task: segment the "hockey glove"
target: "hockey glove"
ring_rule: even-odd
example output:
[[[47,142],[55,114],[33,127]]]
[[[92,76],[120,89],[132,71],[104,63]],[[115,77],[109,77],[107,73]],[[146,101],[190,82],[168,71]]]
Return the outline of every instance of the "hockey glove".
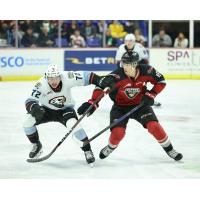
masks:
[[[92,100],[88,100],[90,101],[84,103],[79,107],[77,111],[79,115],[80,115],[84,114],[91,105],[93,105],[92,109],[90,110],[87,116],[91,116],[89,115],[93,114],[94,111],[98,108],[98,104],[94,104]]]
[[[148,106],[152,106],[154,103],[154,99],[156,96],[156,94],[151,92],[146,92],[142,98],[142,101],[144,105]]]
[[[34,104],[31,109],[30,112],[30,113],[34,118],[35,116],[36,121],[40,121],[43,117],[45,112],[44,108],[42,107],[38,104]]]

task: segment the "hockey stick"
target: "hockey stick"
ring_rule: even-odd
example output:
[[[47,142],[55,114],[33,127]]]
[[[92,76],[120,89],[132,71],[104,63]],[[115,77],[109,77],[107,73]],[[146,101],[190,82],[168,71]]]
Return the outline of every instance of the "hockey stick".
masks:
[[[129,116],[136,111],[141,107],[143,106],[143,103],[140,104],[121,117],[115,120],[113,123],[106,127],[102,130],[89,139],[87,142],[85,142],[83,146],[84,146],[90,142],[92,141],[103,133],[117,124]]]
[[[111,91],[107,88],[105,88],[103,93],[100,95],[98,97],[93,103],[85,112],[77,121],[71,128],[69,131],[61,140],[54,148],[50,153],[43,157],[39,158],[27,159],[27,162],[33,163],[38,162],[40,162],[48,159],[56,150],[63,142],[71,133],[75,128],[82,120],[90,111],[97,102],[98,104],[98,101],[101,101],[99,100]]]

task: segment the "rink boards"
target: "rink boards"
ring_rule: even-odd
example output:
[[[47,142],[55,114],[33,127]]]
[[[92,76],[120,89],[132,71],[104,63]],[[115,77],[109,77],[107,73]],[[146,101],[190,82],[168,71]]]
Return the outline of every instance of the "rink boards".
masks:
[[[38,49],[6,49],[0,50],[0,81],[13,81],[36,80],[44,74],[45,70],[50,63],[55,63],[59,66],[61,70],[69,70],[76,71],[80,70],[93,71],[108,72],[113,70],[117,67],[115,59],[116,49],[112,48],[105,48],[69,49],[44,49],[40,48]],[[163,73],[166,79],[200,79],[200,49],[182,49],[166,48],[162,49],[154,48],[150,48],[149,51],[150,64],[154,67],[160,72]]]

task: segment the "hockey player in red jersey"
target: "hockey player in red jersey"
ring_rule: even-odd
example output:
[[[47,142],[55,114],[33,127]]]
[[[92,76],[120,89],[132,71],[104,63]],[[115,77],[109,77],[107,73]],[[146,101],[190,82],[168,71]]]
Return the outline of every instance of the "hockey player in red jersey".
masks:
[[[114,122],[114,120],[118,119],[138,105],[142,103],[144,105],[131,115],[111,128],[111,132],[108,144],[100,152],[99,157],[102,159],[106,158],[111,153],[117,148],[120,142],[125,135],[127,123],[128,123],[129,119],[134,119],[143,125],[143,127],[147,129],[149,133],[153,135],[153,136],[161,146],[167,154],[170,157],[177,161],[182,159],[182,154],[177,152],[173,147],[171,142],[167,134],[163,128],[160,124],[151,106],[152,106],[154,102],[154,98],[164,89],[166,85],[164,77],[150,65],[146,65],[146,66],[138,64],[139,57],[137,52],[132,52],[132,54],[126,53],[123,56],[121,60],[122,67],[116,70],[96,81],[98,85],[93,92],[92,98],[87,102],[83,103],[78,109],[79,115],[83,114],[86,110],[103,91],[106,87],[112,88],[109,94],[110,98],[114,103],[111,110],[110,115],[110,124]],[[154,86],[149,92],[146,88],[146,85],[149,81]],[[95,109],[93,109],[90,114],[92,114]],[[96,108],[99,106],[97,104]]]
[[[144,64],[149,64],[149,57],[148,50],[141,44],[136,42],[135,35],[133,34],[127,34],[124,39],[124,44],[121,44],[117,50],[115,58],[117,62],[119,68],[121,64],[121,59],[123,55],[127,52],[131,54],[133,51],[137,52],[139,56],[139,61],[137,62],[141,65]],[[160,107],[161,105],[161,103],[156,101],[155,100],[153,106]]]

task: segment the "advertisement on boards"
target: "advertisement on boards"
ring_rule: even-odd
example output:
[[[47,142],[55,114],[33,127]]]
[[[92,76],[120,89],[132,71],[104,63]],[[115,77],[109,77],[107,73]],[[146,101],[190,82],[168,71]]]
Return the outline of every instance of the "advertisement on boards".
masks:
[[[151,65],[157,69],[159,71],[164,74],[171,75],[186,75],[191,76],[200,75],[200,51],[197,49],[151,49],[150,52],[150,61]]]
[[[66,70],[79,71],[77,70],[96,71],[111,71],[117,68],[116,62],[115,60],[116,50],[111,50],[107,49],[102,50],[96,49],[88,50],[82,50],[78,49],[80,50],[66,50],[64,54],[64,69]]]
[[[42,76],[45,71],[48,65],[49,65],[53,63],[57,64],[62,70],[63,68],[63,50],[42,50],[44,49],[36,50],[32,50],[28,49],[30,50],[0,50],[0,75],[3,76],[30,76],[37,75]]]

